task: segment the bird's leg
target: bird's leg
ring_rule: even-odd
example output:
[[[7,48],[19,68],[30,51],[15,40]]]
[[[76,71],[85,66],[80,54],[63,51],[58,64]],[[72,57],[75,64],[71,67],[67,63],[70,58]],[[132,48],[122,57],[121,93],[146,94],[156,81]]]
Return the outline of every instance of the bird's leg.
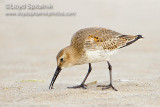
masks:
[[[108,66],[110,77],[110,84],[108,85],[99,85],[96,87],[105,87],[101,89],[104,89],[102,90],[112,88],[113,90],[118,91],[117,89],[113,87],[112,82],[112,67],[110,63],[109,64],[109,60],[108,62],[107,60]]]
[[[89,63],[89,67],[88,72],[85,77],[82,83],[79,85],[71,87],[67,87],[70,88],[82,88],[86,89],[86,85],[84,84],[86,80],[92,69],[91,64],[92,63]]]

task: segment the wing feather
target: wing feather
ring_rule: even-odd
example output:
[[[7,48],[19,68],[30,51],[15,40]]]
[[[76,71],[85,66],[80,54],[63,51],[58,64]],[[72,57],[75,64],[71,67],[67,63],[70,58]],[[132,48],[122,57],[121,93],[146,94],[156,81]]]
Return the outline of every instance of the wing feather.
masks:
[[[120,48],[124,46],[129,42],[134,40],[137,36],[125,35],[123,35],[119,33],[108,29],[102,28],[84,28],[86,29],[82,29],[75,33],[72,38],[71,43],[72,46],[79,49],[92,50],[98,49],[101,50],[111,50],[109,51],[114,50]]]

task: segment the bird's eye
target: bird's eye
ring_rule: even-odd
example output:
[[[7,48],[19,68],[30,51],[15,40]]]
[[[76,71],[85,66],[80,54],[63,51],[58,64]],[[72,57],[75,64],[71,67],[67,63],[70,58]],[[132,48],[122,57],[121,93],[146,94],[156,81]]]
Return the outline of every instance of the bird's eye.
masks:
[[[63,58],[61,58],[60,60],[62,63],[63,59]]]

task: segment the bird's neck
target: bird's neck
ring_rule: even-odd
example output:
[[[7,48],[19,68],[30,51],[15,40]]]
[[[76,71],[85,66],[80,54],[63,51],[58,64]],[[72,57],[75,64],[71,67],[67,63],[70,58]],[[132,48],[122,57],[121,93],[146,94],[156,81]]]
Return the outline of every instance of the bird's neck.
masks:
[[[84,61],[83,55],[82,55],[83,52],[80,51],[80,50],[78,50],[72,46],[69,46],[64,49],[67,49],[69,55],[71,57],[69,58],[72,64],[74,65],[78,65],[83,63],[82,61]],[[81,60],[83,60],[81,61]]]

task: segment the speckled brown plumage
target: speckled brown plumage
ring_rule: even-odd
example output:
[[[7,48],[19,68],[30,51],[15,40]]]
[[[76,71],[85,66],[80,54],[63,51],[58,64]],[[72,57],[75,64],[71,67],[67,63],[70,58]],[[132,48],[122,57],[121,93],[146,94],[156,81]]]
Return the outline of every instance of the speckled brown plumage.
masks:
[[[119,33],[108,29],[102,28],[84,28],[86,29],[82,29],[75,33],[72,38],[71,42],[71,46],[72,46],[80,50],[83,49],[87,50],[90,49],[97,49],[112,50],[125,46],[126,44],[127,43],[135,39],[136,37],[137,39],[137,36],[125,35],[123,35]]]

